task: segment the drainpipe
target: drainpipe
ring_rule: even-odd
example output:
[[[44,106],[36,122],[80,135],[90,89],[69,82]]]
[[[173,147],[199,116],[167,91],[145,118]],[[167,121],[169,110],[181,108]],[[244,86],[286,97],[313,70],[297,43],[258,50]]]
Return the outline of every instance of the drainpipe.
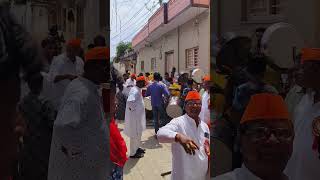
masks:
[[[180,73],[180,27],[179,25],[177,29],[178,33],[178,53],[177,51],[178,55],[178,67],[177,72]]]

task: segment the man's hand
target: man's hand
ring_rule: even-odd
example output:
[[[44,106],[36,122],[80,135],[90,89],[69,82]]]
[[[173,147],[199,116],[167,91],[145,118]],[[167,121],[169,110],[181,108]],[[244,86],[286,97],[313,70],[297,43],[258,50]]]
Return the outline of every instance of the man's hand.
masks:
[[[198,145],[190,138],[186,136],[181,134],[177,134],[176,137],[176,142],[178,142],[182,145],[185,150],[187,154],[194,155],[195,155],[195,151],[200,149],[199,148]]]

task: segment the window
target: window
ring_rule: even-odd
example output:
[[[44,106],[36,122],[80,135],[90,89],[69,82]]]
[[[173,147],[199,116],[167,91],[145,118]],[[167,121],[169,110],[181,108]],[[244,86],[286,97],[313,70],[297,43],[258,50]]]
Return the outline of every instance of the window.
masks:
[[[151,71],[154,72],[155,72],[157,68],[156,59],[157,58],[152,58],[151,61]]]
[[[243,16],[242,19],[245,20],[257,20],[257,18],[265,17],[280,16],[284,14],[284,11],[288,0],[243,0],[242,4],[243,8],[242,7],[243,12]]]
[[[186,50],[186,67],[187,69],[191,69],[199,66],[199,55],[198,57],[199,48],[197,47],[189,49]]]
[[[142,73],[143,71],[144,73],[144,61],[141,61],[141,69],[140,67]]]

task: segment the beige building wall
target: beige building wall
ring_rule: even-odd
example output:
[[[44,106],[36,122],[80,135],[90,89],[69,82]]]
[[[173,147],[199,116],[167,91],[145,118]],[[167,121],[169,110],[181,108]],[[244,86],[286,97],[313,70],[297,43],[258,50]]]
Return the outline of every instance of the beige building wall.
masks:
[[[320,0],[289,0],[288,5],[283,18],[278,18],[268,17],[262,20],[243,22],[241,21],[242,11],[242,0],[217,0],[214,4],[213,8],[213,12],[216,22],[215,20],[214,32],[219,36],[220,36],[227,32],[236,32],[241,35],[252,36],[256,28],[261,27],[267,27],[275,23],[280,22],[286,22],[294,25],[305,41],[307,46],[320,46]]]
[[[151,59],[154,58],[156,59],[157,69],[161,74],[165,74],[165,65],[166,53],[174,52],[174,63],[174,67],[181,72],[188,72],[191,70],[186,68],[186,50],[195,47],[199,46],[199,59],[200,63],[199,68],[203,69],[207,73],[209,73],[209,55],[210,57],[209,50],[210,33],[209,24],[209,10],[208,10],[198,16],[197,20],[195,18],[182,25],[171,31],[165,34],[158,39],[152,42],[146,47],[142,48],[138,50],[137,73],[142,72],[141,67],[141,61],[144,61],[144,72],[152,72],[151,67]],[[170,73],[171,69],[167,72]]]

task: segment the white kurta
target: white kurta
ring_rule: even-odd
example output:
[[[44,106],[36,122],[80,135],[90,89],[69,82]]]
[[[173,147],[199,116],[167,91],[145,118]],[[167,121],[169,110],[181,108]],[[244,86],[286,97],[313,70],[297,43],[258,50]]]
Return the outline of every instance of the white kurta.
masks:
[[[110,174],[112,164],[110,158],[109,126],[104,114],[102,103],[102,99],[98,92],[98,86],[84,78],[80,77],[71,82],[67,88],[63,99],[61,108],[54,124],[48,173],[48,180],[106,180]],[[62,152],[62,147],[68,150],[68,155]]]
[[[79,76],[83,74],[83,70],[84,64],[83,60],[79,57],[76,57],[76,61],[74,63],[71,61],[69,59],[66,55],[67,54],[61,54],[53,59],[52,63],[50,67],[49,75],[49,79],[52,83],[52,92],[50,100],[51,99],[56,109],[59,109],[60,103],[63,96],[66,88],[71,81],[69,80],[63,80],[56,83],[53,83],[56,76],[69,74]]]
[[[134,86],[130,90],[126,105],[125,118],[125,123],[124,132],[128,137],[133,138],[139,137],[146,128],[146,121],[145,108],[143,99],[142,94],[142,90],[136,86]]]
[[[200,119],[207,124],[211,123],[210,122],[210,113],[209,106],[208,102],[210,98],[210,95],[206,90],[202,96],[202,104],[201,111],[199,115]]]
[[[304,179],[309,180],[318,180],[320,176],[320,161],[318,152],[313,150],[312,147],[314,138],[312,132],[312,123],[314,119],[320,116],[320,102],[314,104],[314,92],[309,92],[303,96],[299,104],[295,109],[294,122],[295,136],[293,146],[293,153],[291,158],[288,163],[287,167],[285,171],[288,176],[290,180],[300,180]]]
[[[132,87],[127,87],[130,86],[136,86],[136,80],[131,80],[131,78],[127,79],[124,85],[123,93],[127,96],[129,96],[129,93]]]
[[[205,142],[210,136],[210,132],[208,127],[205,123],[201,121],[198,127],[193,119],[187,115],[184,115],[174,119],[164,127],[160,128],[157,134],[158,139],[160,143],[172,143],[172,173],[171,180],[203,180],[207,179],[208,175],[208,157],[205,151]],[[184,148],[180,144],[175,142],[175,136],[179,133],[187,136],[193,140],[199,146],[200,150],[197,150],[195,155],[190,155],[185,152]]]
[[[235,171],[230,172],[214,178],[211,179],[213,180],[262,180],[262,179],[258,177],[248,170],[245,166],[246,165],[242,165],[242,167],[234,170]]]
[[[303,93],[301,93],[302,89],[303,88],[297,85],[296,85],[292,87],[288,93],[285,99],[286,105],[287,103],[289,113],[293,116],[294,116],[294,111],[303,96]]]

